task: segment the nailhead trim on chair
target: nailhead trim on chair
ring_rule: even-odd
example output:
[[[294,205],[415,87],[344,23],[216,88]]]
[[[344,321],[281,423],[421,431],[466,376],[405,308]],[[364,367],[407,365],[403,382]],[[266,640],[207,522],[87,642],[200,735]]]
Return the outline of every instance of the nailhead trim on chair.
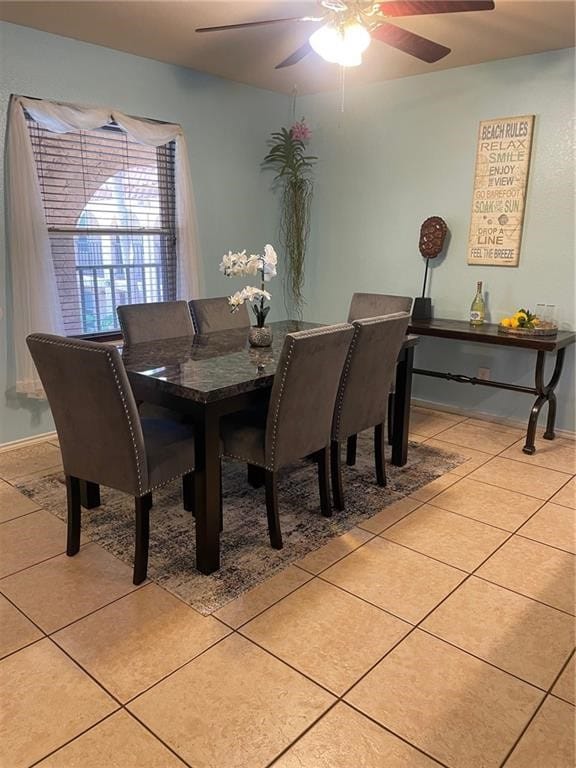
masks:
[[[359,326],[355,326],[355,331],[348,353],[339,388],[338,399],[336,407],[337,418],[336,431],[337,436],[339,432],[342,410],[343,397],[346,387],[346,383],[349,375],[353,353],[359,334]]]
[[[42,343],[49,344],[62,347],[75,349],[81,351],[105,354],[111,367],[126,416],[133,445],[136,462],[136,469],[138,481],[138,495],[143,495],[147,492],[142,491],[142,482],[140,466],[140,458],[137,447],[131,418],[128,410],[126,401],[119,381],[118,374],[114,361],[108,349],[97,349],[89,348],[75,344],[60,342],[49,340],[34,334],[31,338]]]

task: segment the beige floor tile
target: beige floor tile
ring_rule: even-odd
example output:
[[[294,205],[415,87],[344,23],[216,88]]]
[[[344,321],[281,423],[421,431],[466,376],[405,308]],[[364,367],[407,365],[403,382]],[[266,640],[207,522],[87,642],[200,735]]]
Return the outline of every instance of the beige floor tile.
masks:
[[[268,579],[227,604],[212,615],[234,628],[239,627],[308,581],[312,578],[310,574],[293,566],[291,566]]]
[[[48,639],[44,639],[0,661],[0,686],[2,705],[2,721],[0,725],[0,765],[10,768],[24,768],[60,746],[114,710],[118,705]]]
[[[468,478],[464,478],[458,483],[435,497],[430,501],[431,505],[452,512],[510,531],[514,531],[518,528],[542,505],[542,501],[526,495],[500,488]]]
[[[539,511],[518,530],[518,534],[526,537],[564,550],[569,552],[576,553],[575,529],[576,517],[574,510],[549,502],[542,507]]]
[[[475,426],[498,431],[518,436],[517,439],[521,436],[525,435],[526,430],[525,427],[502,423],[502,422],[495,419],[485,418],[467,418],[466,423]],[[545,430],[539,428],[539,432],[543,432]]]
[[[471,473],[471,479],[476,480],[545,500],[549,499],[558,489],[564,485],[569,478],[567,474],[540,467],[532,466],[516,461],[499,457],[495,457]]]
[[[0,523],[25,515],[38,509],[38,504],[37,504],[22,494],[6,482],[0,480]]]
[[[536,715],[510,757],[506,764],[506,768],[536,768],[540,766],[544,768],[573,768],[575,764],[574,725],[574,709],[568,704],[552,697],[548,697]]]
[[[61,464],[61,457],[59,449],[53,445],[45,442],[0,453],[0,477],[5,480],[11,480],[43,471],[49,468],[58,468]]]
[[[493,428],[491,424],[484,423],[480,425],[476,423],[462,422],[442,432],[441,438],[443,442],[465,447],[474,446],[474,449],[487,453],[496,454],[507,448],[520,438],[523,433],[519,430],[509,430],[503,431]]]
[[[444,431],[465,418],[450,414],[412,407],[410,415],[410,432],[426,437],[431,437]]]
[[[493,458],[492,454],[482,452],[478,450],[467,447],[461,446],[456,447],[452,444],[444,442],[439,439],[432,438],[426,441],[426,445],[450,452],[455,452],[468,459],[452,469],[451,472],[461,476],[466,476],[488,461]]]
[[[410,497],[423,502],[427,502],[439,494],[462,479],[460,477],[449,472],[444,474],[410,494]]]
[[[297,590],[242,628],[242,633],[337,695],[341,695],[375,664],[387,651],[411,629],[410,625],[326,582],[315,580]]]
[[[425,504],[405,519],[383,532],[382,537],[411,548],[463,570],[472,571],[506,539],[509,533],[468,518]]]
[[[409,441],[413,443],[419,444],[420,443],[426,442],[428,438],[427,437],[413,432],[409,432]]]
[[[360,528],[355,527],[341,536],[335,537],[326,544],[295,563],[299,567],[314,574],[318,574],[371,539],[374,535]]]
[[[427,757],[345,704],[339,703],[329,712],[274,764],[274,768],[436,768],[438,764]]]
[[[546,690],[552,683],[571,652],[575,644],[573,618],[566,614],[488,582],[472,577],[463,584],[451,595],[423,622],[422,627],[433,634],[489,662],[502,669]]]
[[[185,764],[174,755],[130,715],[120,710],[38,764],[38,768],[184,768]]]
[[[505,458],[514,459],[532,465],[556,470],[576,475],[576,443],[571,440],[557,438],[552,441],[541,439],[536,442],[536,452],[532,455],[525,454],[522,450],[526,439],[520,439],[501,455]]]
[[[573,614],[575,609],[574,602],[574,555],[547,546],[515,535],[479,569],[476,575],[554,607]]]
[[[36,627],[17,609],[0,594],[0,658],[5,656],[43,637],[42,632]]]
[[[16,604],[21,610],[47,633],[53,632],[124,595],[136,589],[132,583],[132,568],[128,566],[95,544],[87,544],[74,558],[62,555],[8,577],[0,581],[0,590]]]
[[[35,512],[4,523],[0,527],[0,578],[28,567],[66,551],[66,525],[50,513],[43,510]]]
[[[130,710],[186,761],[197,768],[262,768],[287,747],[335,701],[331,695],[269,654],[237,635],[232,635],[221,642],[128,705]]]
[[[412,623],[417,623],[466,577],[465,573],[406,548],[377,537],[324,572],[322,578]]]
[[[407,515],[422,504],[419,500],[409,497],[404,497],[392,503],[370,518],[359,523],[358,527],[375,534],[380,533]]]
[[[452,768],[497,768],[542,698],[542,692],[439,640],[416,630],[389,654],[346,696],[346,700],[394,732]]]
[[[126,702],[209,647],[230,632],[229,628],[214,618],[202,616],[155,584],[150,584],[105,607],[55,634],[52,639],[120,701]]]
[[[576,509],[576,478],[572,478],[564,487],[560,489],[556,495],[552,497],[551,501],[555,503],[572,509]]]
[[[552,691],[554,695],[574,705],[576,702],[575,687],[576,689],[576,667],[575,662],[576,656],[573,655],[570,661],[562,673]]]

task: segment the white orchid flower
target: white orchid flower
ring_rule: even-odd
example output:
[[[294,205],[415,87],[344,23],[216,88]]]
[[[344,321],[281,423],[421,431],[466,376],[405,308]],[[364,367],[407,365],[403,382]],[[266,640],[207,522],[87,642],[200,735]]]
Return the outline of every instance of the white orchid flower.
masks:
[[[278,259],[275,250],[272,245],[266,243],[264,250],[264,263],[269,265],[273,265],[273,266],[277,265],[277,261]]]

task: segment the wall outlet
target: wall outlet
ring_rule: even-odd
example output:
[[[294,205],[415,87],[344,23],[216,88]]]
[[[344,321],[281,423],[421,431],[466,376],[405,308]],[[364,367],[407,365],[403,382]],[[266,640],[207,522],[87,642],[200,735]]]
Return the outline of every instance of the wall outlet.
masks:
[[[479,367],[478,369],[478,373],[477,378],[483,380],[490,380],[491,372],[492,371],[488,368],[484,367]]]

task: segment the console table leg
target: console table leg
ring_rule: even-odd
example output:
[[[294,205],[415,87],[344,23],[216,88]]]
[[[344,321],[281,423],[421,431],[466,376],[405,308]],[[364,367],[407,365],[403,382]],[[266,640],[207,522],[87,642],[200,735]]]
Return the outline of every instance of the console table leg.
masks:
[[[554,392],[550,392],[548,402],[548,411],[546,431],[543,436],[545,440],[555,440],[555,434],[554,430],[556,414],[557,402]]]
[[[545,395],[539,395],[537,398],[531,410],[528,425],[525,445],[522,450],[526,454],[531,455],[535,453],[535,443],[536,429],[539,415],[542,407],[547,399]]]

